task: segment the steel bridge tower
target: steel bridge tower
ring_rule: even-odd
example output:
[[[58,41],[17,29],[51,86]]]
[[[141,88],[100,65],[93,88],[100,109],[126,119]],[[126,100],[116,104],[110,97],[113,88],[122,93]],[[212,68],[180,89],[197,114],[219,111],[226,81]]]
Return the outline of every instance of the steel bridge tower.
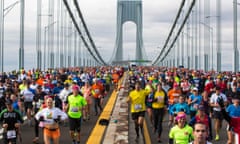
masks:
[[[122,61],[123,59],[123,41],[122,39],[123,29],[122,27],[125,22],[130,21],[131,21],[136,24],[136,60],[142,60],[145,54],[144,53],[143,43],[142,34],[142,1],[140,0],[118,0],[117,9],[117,34],[116,38],[114,51],[112,59],[112,61]]]

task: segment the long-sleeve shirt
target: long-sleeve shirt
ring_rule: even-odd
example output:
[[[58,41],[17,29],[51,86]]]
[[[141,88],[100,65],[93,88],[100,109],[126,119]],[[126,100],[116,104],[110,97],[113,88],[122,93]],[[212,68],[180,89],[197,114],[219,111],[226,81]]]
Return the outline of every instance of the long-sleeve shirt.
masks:
[[[60,116],[60,120],[64,120],[68,118],[67,114],[59,109],[59,108],[54,107],[52,108],[45,108],[39,111],[35,116],[36,119],[39,120],[41,116],[42,118],[43,116],[44,122],[42,123],[47,124],[52,124],[56,121],[53,120],[56,119]]]

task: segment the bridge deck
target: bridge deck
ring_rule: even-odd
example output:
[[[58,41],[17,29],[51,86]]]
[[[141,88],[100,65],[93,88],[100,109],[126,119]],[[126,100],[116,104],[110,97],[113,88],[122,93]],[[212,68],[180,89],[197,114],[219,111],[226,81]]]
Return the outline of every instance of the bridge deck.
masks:
[[[139,141],[135,141],[136,136],[134,128],[134,124],[129,113],[128,106],[126,103],[125,99],[128,93],[126,90],[122,89],[117,93],[115,91],[103,101],[105,106],[103,111],[100,116],[91,116],[90,121],[82,122],[82,126],[81,133],[82,131],[81,139],[81,143],[94,144],[102,144],[100,143],[107,144],[113,143],[120,144],[127,144],[127,143],[131,144],[135,143],[142,144],[151,144],[149,143],[157,144],[157,135],[153,133],[153,130],[149,123],[149,120],[146,114],[144,125],[144,138],[140,135]],[[26,124],[24,124],[21,129],[22,133],[22,144],[27,144],[32,143],[32,139],[34,138],[34,127],[29,126]],[[61,131],[60,144],[65,144],[63,143],[69,144],[71,141],[69,134],[69,128],[66,126],[60,126]],[[168,116],[166,114],[163,123],[163,131],[161,139],[164,144],[168,144],[168,138],[169,128],[167,125],[168,120]],[[220,133],[220,141],[213,141],[213,143],[227,143],[226,128],[227,122],[223,122],[223,127]],[[105,126],[99,124],[100,119],[104,119],[109,119],[109,125]],[[40,139],[39,144],[43,144],[42,132],[40,128]],[[124,86],[126,86],[126,80],[123,79]]]

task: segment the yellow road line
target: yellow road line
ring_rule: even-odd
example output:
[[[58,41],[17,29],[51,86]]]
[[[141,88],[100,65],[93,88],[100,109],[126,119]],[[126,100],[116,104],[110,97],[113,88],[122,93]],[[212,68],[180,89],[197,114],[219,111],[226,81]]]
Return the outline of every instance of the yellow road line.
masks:
[[[147,124],[145,119],[143,124],[144,130],[144,132],[145,144],[151,144],[151,140],[148,129]]]
[[[103,111],[99,117],[96,124],[87,141],[87,144],[100,144],[102,140],[102,138],[104,134],[105,130],[107,126],[104,125],[100,125],[99,123],[100,119],[109,119],[111,115],[113,108],[116,98],[116,92],[114,91],[108,101],[108,102],[105,107]]]
[[[113,91],[113,92],[110,97],[108,101],[103,110],[103,111],[99,117],[96,124],[89,137],[87,141],[87,144],[100,144],[102,140],[105,130],[108,127],[104,125],[100,125],[99,123],[100,119],[110,119],[111,113],[112,115],[113,107],[114,107],[117,96],[116,91]],[[122,82],[122,78],[119,82],[121,84]]]

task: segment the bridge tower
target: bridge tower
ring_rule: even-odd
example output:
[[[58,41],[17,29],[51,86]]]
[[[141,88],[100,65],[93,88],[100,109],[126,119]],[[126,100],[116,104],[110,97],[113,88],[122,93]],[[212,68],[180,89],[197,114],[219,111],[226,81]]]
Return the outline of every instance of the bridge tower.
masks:
[[[143,58],[144,52],[142,34],[142,1],[140,0],[118,0],[117,9],[117,34],[115,43],[115,47],[113,55],[112,61],[122,61],[123,59],[123,41],[122,39],[123,29],[122,27],[125,22],[130,21],[131,21],[136,24],[136,60],[142,60]]]

